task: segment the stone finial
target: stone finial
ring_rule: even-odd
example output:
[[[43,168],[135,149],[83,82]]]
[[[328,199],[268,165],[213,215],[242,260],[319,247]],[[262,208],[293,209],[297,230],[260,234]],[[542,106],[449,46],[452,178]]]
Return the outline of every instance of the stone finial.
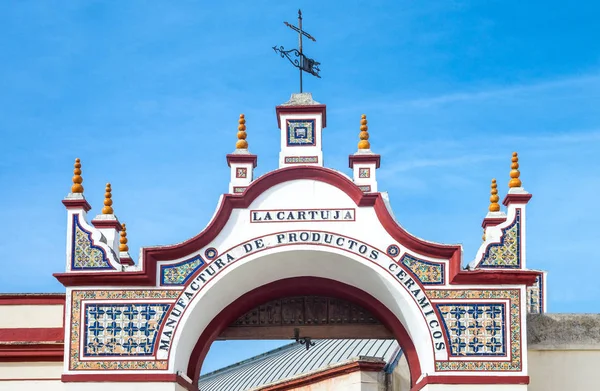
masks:
[[[102,214],[114,214],[114,212],[112,206],[112,201],[111,184],[107,182],[105,192],[104,206],[102,210]]]
[[[511,178],[509,182],[509,188],[517,188],[522,186],[522,183],[520,179],[519,180],[520,175],[518,160],[518,156],[517,152],[513,152],[512,157],[512,161],[510,175]]]
[[[84,190],[83,186],[82,185],[83,179],[81,175],[82,173],[80,159],[76,157],[74,167],[74,175],[72,179],[73,184],[71,188],[71,192],[74,193],[78,193],[82,194]]]
[[[246,131],[246,127],[245,122],[246,124],[245,116],[244,114],[240,114],[239,121],[237,137],[238,137],[238,141],[236,143],[236,149],[248,149],[248,143],[246,140],[247,135]]]
[[[499,199],[497,187],[496,179],[492,179],[491,186],[491,192],[489,210],[491,212],[499,212],[500,210]]]
[[[122,222],[122,229],[120,233],[120,238],[119,243],[120,241],[119,250],[121,252],[128,252],[129,249],[127,244],[128,240],[127,241],[126,224]]]
[[[369,136],[366,116],[364,113],[361,117],[361,123],[359,136],[360,140],[358,144],[358,149],[361,150],[368,150],[370,149]]]

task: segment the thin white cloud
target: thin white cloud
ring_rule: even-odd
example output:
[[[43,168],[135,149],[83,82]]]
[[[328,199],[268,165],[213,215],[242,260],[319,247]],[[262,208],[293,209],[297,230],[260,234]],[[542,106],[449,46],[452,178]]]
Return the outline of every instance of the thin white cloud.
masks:
[[[538,92],[552,89],[563,88],[571,88],[586,84],[587,85],[600,82],[600,75],[595,74],[593,75],[584,75],[554,80],[550,80],[534,83],[513,85],[504,87],[498,87],[484,90],[469,92],[458,92],[440,95],[439,96],[422,98],[410,100],[405,103],[411,106],[426,107],[443,104],[465,101],[481,100],[507,96],[513,96],[533,92]]]

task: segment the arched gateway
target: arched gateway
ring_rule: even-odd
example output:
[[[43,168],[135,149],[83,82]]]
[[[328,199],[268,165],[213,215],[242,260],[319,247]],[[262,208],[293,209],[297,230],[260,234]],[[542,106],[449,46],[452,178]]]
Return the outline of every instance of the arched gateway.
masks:
[[[67,287],[63,383],[75,390],[104,390],[108,381],[112,390],[196,390],[202,362],[212,342],[244,313],[266,302],[292,296],[309,295],[334,298],[351,302],[373,315],[391,337],[397,339],[409,364],[412,390],[525,390],[528,383],[525,326],[528,305],[542,299],[542,273],[525,269],[525,207],[531,196],[520,185],[515,157],[510,191],[505,200],[506,213],[499,211],[495,193],[484,226],[486,239],[468,270],[461,267],[461,246],[436,244],[411,236],[397,223],[389,207],[386,194],[378,192],[375,174],[381,158],[370,150],[365,116],[361,122],[361,139],[358,152],[349,157],[354,179],[322,165],[321,133],[326,124],[325,106],[312,101],[310,94],[294,94],[289,102],[276,108],[281,134],[280,168],[255,180],[252,175],[258,159],[248,152],[244,116],[240,117],[237,150],[226,157],[231,170],[229,193],[222,196],[212,220],[200,234],[178,245],[143,248],[138,266],[134,265],[128,252],[124,230],[112,211],[109,191],[103,213],[88,223],[85,216],[90,207],[82,193],[80,163],[76,164],[73,190],[64,201],[68,211],[67,272],[55,275]]]

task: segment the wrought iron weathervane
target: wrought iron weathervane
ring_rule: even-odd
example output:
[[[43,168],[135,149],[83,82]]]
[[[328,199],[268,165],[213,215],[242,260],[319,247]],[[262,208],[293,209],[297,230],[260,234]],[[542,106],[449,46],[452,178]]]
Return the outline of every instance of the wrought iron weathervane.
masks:
[[[303,71],[311,74],[319,78],[321,78],[319,74],[320,70],[319,67],[320,63],[305,56],[303,53],[302,37],[304,36],[316,43],[316,39],[306,32],[302,30],[302,14],[301,10],[298,10],[298,26],[291,25],[287,22],[283,22],[287,26],[298,33],[299,41],[299,49],[285,50],[283,46],[274,46],[273,48],[276,53],[280,54],[282,58],[287,58],[295,67],[299,68],[300,78],[300,92],[303,92],[303,80],[302,82]]]

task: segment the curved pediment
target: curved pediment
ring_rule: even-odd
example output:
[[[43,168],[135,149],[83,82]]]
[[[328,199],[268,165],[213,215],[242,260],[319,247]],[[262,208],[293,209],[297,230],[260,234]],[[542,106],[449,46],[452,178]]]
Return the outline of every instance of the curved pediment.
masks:
[[[107,284],[151,286],[161,282],[159,264],[183,265],[187,269],[192,262],[196,268],[189,270],[189,275],[206,264],[194,257],[203,257],[210,262],[208,251],[223,252],[229,247],[217,251],[215,241],[225,243],[224,237],[237,237],[237,244],[258,236],[253,233],[264,229],[253,223],[251,214],[244,217],[241,213],[250,213],[258,206],[268,209],[271,200],[277,200],[278,212],[288,212],[290,217],[279,224],[270,224],[272,231],[289,229],[295,224],[310,224],[311,229],[322,228],[326,231],[344,231],[348,237],[359,238],[371,235],[388,237],[387,242],[381,244],[381,251],[400,262],[408,259],[415,268],[416,275],[424,270],[429,274],[439,274],[439,268],[429,262],[443,261],[448,270],[440,278],[428,282],[449,284],[461,270],[461,247],[457,245],[445,245],[426,241],[410,234],[397,223],[390,211],[381,193],[365,193],[346,176],[337,171],[321,167],[295,166],[270,172],[255,180],[240,194],[226,194],[222,196],[214,216],[204,230],[194,237],[181,243],[167,246],[147,247],[142,249],[141,270],[116,273],[81,273],[76,276],[69,273],[55,275],[66,285],[103,285]],[[318,221],[328,219],[320,217],[324,209],[331,210],[335,213],[341,213],[345,210],[352,210],[351,221]],[[301,199],[306,212],[304,220],[299,219],[297,204]],[[364,225],[369,224],[369,231],[363,230]],[[186,276],[175,276],[184,282]],[[354,213],[363,220],[358,222]],[[473,282],[467,278],[460,282]],[[306,219],[311,214],[317,218]]]

